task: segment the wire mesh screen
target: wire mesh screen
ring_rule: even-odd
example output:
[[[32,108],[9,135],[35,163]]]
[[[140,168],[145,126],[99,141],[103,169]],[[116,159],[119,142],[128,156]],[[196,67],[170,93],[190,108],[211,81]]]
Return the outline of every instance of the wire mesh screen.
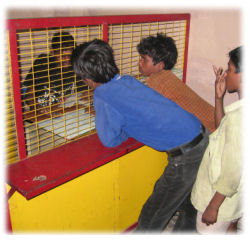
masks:
[[[46,26],[47,22],[40,18],[39,27],[32,28],[19,28],[15,30],[15,36],[16,56],[6,53],[8,59],[6,68],[7,90],[7,109],[8,137],[7,151],[9,162],[17,161],[19,157],[17,149],[23,148],[27,157],[49,150],[73,140],[95,133],[95,115],[93,107],[93,90],[89,89],[74,73],[70,61],[71,52],[76,45],[98,38],[108,41],[113,48],[116,62],[122,75],[127,74],[135,76],[139,80],[143,81],[138,70],[139,55],[136,47],[142,38],[159,33],[163,33],[175,39],[178,51],[178,59],[173,71],[181,80],[183,77],[187,25],[187,19],[159,21],[133,22],[133,18],[127,23],[119,23],[119,21],[109,23],[109,16],[105,21],[100,18],[100,23],[93,24],[98,18],[88,19],[89,24],[81,24],[81,18],[77,18],[77,24],[67,24],[56,27]],[[20,90],[21,122],[16,121],[15,110],[16,104],[13,99],[12,78],[12,66],[17,66],[16,82]],[[15,124],[22,126],[25,147],[17,144],[17,134]],[[10,52],[14,49],[10,43]],[[11,59],[17,65],[10,64]],[[12,153],[13,158],[9,157]]]
[[[83,135],[88,135],[94,132],[94,126],[93,95],[93,91],[88,88],[74,73],[70,63],[70,59],[71,53],[76,44],[98,38],[102,38],[102,26],[81,26],[81,27],[26,30],[17,32],[18,40],[18,53],[21,87],[21,91],[26,142],[27,146],[27,155],[33,155],[38,153],[58,146]]]
[[[175,66],[172,70],[177,76],[179,78],[183,80],[183,72],[184,56],[186,33],[186,20],[179,21],[152,22],[144,23],[140,23],[118,24],[109,26],[109,44],[114,48],[116,62],[119,67],[121,74],[126,74],[135,76],[138,79],[142,79],[138,70],[138,66],[139,56],[136,47],[142,38],[144,38],[150,35],[155,35],[158,33],[162,33],[174,39],[178,50],[178,57],[177,62]]]

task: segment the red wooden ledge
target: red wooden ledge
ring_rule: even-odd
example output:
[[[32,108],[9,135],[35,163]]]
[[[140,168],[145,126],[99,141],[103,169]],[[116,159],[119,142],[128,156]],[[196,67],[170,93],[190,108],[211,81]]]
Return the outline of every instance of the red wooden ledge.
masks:
[[[78,140],[54,149],[9,165],[7,168],[7,182],[11,187],[15,189],[27,199],[30,199],[79,176],[107,163],[117,158],[144,145],[131,138],[119,146],[114,148],[108,148],[103,146],[96,134]]]

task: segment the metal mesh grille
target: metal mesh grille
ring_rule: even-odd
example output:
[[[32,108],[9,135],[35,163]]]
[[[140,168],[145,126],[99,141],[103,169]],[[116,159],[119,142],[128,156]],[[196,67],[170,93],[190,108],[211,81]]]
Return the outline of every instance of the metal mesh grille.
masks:
[[[169,21],[152,21],[141,23],[107,24],[107,22],[96,25],[87,24],[79,26],[63,27],[56,27],[50,28],[45,26],[39,29],[16,29],[17,63],[19,76],[18,83],[20,87],[22,122],[23,127],[26,156],[31,156],[49,150],[73,140],[95,133],[95,124],[94,119],[95,115],[93,107],[93,91],[80,81],[69,66],[68,59],[69,55],[68,51],[72,48],[86,41],[92,40],[96,38],[101,39],[106,38],[104,33],[107,29],[107,38],[114,51],[115,59],[118,67],[122,75],[127,74],[132,75],[143,82],[144,80],[140,75],[138,69],[139,56],[136,47],[142,38],[159,33],[163,33],[171,37],[175,40],[178,51],[178,59],[173,71],[180,79],[183,79],[184,59],[186,36],[186,28],[187,20],[173,20]],[[7,132],[7,159],[8,163],[13,162],[19,159],[16,126],[16,120],[13,93],[11,61],[10,54],[9,39],[7,39],[6,56],[6,86]],[[61,43],[64,36],[70,34],[73,38],[73,44],[66,44],[67,46]],[[53,43],[58,47],[53,47],[52,43],[55,33],[59,35],[60,41]],[[64,41],[65,43],[72,41],[68,39]]]
[[[85,136],[94,132],[94,128],[93,93],[83,82],[76,77],[69,65],[65,60],[66,53],[71,47],[65,47],[62,45],[54,49],[51,43],[54,35],[58,34],[61,39],[65,38],[65,33],[69,33],[74,38],[73,47],[77,44],[97,38],[102,38],[102,26],[83,26],[79,27],[50,29],[22,30],[17,33],[18,39],[18,54],[20,75],[23,112],[23,117],[25,129],[25,135],[27,147],[27,155],[30,156],[55,147],[77,138],[83,135]],[[82,83],[78,87],[78,82]],[[31,89],[31,94],[28,93]],[[29,84],[26,84],[28,80]]]
[[[113,47],[115,54],[115,58],[118,66],[122,75],[125,74],[132,75],[139,79],[142,79],[138,70],[138,66],[139,56],[137,52],[136,47],[140,40],[150,35],[155,35],[158,33],[162,33],[174,39],[178,50],[178,57],[176,65],[172,71],[176,74],[178,78],[183,79],[184,55],[185,46],[186,30],[186,20],[180,21],[153,22],[145,23],[141,23],[119,24],[109,26],[109,44]]]

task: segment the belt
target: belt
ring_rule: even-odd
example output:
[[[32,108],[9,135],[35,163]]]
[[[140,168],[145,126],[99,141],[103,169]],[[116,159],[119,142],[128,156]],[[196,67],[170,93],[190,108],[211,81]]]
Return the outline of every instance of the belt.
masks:
[[[205,132],[205,128],[202,124],[201,129],[201,133],[191,141],[185,144],[184,144],[181,146],[168,151],[166,151],[168,155],[168,156],[175,157],[181,155],[187,150],[191,149],[199,143],[203,138],[204,132]]]

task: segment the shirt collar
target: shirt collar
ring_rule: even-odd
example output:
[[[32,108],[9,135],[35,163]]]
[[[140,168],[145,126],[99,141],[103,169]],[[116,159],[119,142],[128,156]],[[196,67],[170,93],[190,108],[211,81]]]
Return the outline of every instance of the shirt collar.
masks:
[[[122,77],[118,74],[116,74],[111,80],[111,81],[115,81],[120,79]]]
[[[235,110],[241,107],[242,107],[243,103],[243,99],[239,100],[238,100],[229,105],[225,107],[225,112],[230,112]]]
[[[96,89],[95,87],[95,91],[98,87],[99,88],[113,81],[119,80],[121,77],[119,74],[116,74],[111,80],[105,83],[100,84]]]

